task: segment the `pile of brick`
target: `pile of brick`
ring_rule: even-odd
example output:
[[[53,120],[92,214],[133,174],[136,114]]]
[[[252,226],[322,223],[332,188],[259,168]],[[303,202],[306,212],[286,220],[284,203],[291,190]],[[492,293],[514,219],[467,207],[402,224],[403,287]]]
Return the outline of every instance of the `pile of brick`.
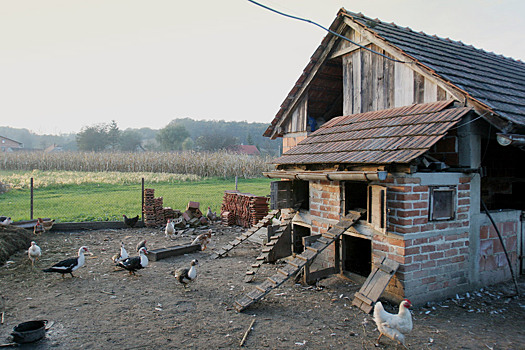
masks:
[[[268,198],[247,193],[242,193],[235,191],[225,191],[221,208],[221,215],[222,223],[227,226],[236,225],[244,227],[250,227],[254,225],[268,214]]]
[[[155,197],[154,189],[144,189],[144,205],[143,209],[144,217],[144,223],[146,227],[157,227],[164,226],[168,219],[175,219],[181,216],[181,212],[179,210],[175,210],[170,207],[163,207],[163,197]]]

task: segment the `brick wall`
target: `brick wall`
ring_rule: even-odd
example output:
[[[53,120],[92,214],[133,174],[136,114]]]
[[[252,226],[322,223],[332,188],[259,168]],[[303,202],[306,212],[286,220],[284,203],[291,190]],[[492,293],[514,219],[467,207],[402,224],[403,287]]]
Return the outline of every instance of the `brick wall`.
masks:
[[[310,181],[310,199],[311,231],[311,235],[317,235],[327,231],[330,227],[334,225],[340,220],[341,206],[341,194],[340,183],[337,181]],[[316,260],[316,268],[325,268],[334,266],[335,244],[331,244]]]
[[[501,244],[495,229],[488,219],[480,226],[480,246],[478,260],[479,266],[480,280],[482,284],[490,284],[500,282],[511,278],[509,266]],[[503,240],[515,273],[517,272],[518,266],[518,238],[517,234],[519,231],[519,220],[506,221],[510,218],[500,218],[497,216],[505,216],[505,212],[503,215],[497,215],[500,213],[491,213],[495,221]]]

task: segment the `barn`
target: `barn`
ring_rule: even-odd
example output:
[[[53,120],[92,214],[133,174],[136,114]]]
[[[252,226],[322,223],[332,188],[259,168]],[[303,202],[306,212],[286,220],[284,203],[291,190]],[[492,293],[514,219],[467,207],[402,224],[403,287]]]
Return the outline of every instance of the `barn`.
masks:
[[[484,51],[456,41],[426,34],[341,9],[330,27],[331,32],[324,38],[263,135],[273,139],[282,138],[283,154],[273,161],[276,169],[264,174],[272,179],[272,209],[293,208],[298,210],[292,222],[292,241],[300,252],[304,237],[318,236],[330,230],[349,212],[358,208],[365,210],[363,216],[314,260],[318,269],[342,274],[363,282],[377,266],[379,260],[396,262],[396,269],[382,294],[393,301],[408,298],[419,304],[483,286],[511,279],[511,269],[517,275],[522,269],[525,198],[524,152],[525,140],[525,63]]]

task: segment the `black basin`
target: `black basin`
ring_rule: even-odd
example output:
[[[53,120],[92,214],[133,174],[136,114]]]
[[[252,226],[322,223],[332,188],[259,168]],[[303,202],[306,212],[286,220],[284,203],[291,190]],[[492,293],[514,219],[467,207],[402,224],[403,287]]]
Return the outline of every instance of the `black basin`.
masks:
[[[34,342],[41,339],[45,336],[47,320],[35,320],[21,323],[13,328],[13,332],[11,334],[13,338],[16,343],[29,343]]]

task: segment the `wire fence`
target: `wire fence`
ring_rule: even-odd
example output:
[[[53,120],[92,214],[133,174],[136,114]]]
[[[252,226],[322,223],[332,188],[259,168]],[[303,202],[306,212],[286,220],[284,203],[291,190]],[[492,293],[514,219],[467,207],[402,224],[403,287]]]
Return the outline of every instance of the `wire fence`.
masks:
[[[24,221],[39,218],[46,218],[53,219],[57,222],[114,221],[122,221],[122,214],[132,218],[137,215],[142,216],[142,212],[145,189],[154,190],[154,196],[160,199],[163,207],[184,211],[189,202],[199,202],[201,211],[205,213],[208,207],[214,212],[220,213],[221,205],[225,191],[238,190],[239,192],[252,193],[258,196],[268,196],[270,192],[270,187],[268,179],[206,179],[198,181],[185,181],[177,183],[163,182],[151,183],[143,178],[135,183],[110,184],[102,183],[88,183],[41,187],[35,186],[35,179],[31,178],[29,187],[9,191],[0,194],[0,216],[11,217],[13,221]]]

